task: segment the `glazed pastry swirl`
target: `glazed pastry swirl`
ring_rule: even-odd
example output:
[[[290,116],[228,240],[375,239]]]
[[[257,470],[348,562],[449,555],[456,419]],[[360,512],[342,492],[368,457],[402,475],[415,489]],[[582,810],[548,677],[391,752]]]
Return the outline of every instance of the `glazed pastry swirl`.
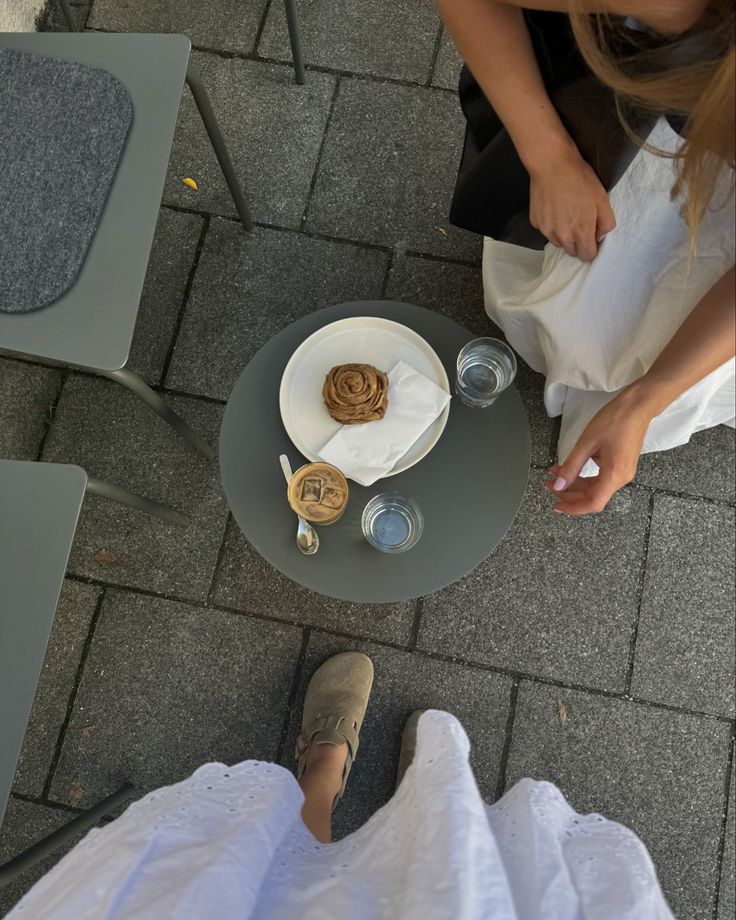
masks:
[[[384,417],[388,404],[388,381],[386,375],[372,365],[364,364],[346,364],[334,367],[326,377],[323,389],[323,398],[329,413],[333,419],[344,424],[356,424],[379,420]]]

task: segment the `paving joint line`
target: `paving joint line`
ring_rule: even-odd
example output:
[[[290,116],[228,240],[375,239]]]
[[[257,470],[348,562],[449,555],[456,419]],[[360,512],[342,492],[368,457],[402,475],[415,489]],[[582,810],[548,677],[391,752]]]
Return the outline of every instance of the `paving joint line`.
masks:
[[[275,763],[280,764],[284,755],[286,743],[299,687],[301,682],[302,674],[311,632],[310,627],[304,627],[302,634],[302,643],[295,667],[294,676],[287,701],[287,705],[281,734],[276,753]]]
[[[317,230],[305,225],[294,227],[275,223],[265,220],[253,219],[253,227],[270,231],[302,235],[310,239],[320,240],[394,255],[397,246],[338,236]],[[454,256],[408,249],[401,254],[406,257],[472,268],[481,269],[481,261],[477,259],[465,259]],[[206,216],[236,224],[241,224],[240,218],[235,215],[218,213],[168,202],[162,203],[161,207],[180,213],[189,214],[202,217]]]
[[[160,600],[183,604],[208,612],[214,611],[239,616],[243,616],[260,621],[283,626],[292,626],[302,629],[315,629],[314,624],[304,622],[293,618],[281,617],[252,610],[238,608],[215,602],[203,601],[163,592],[104,581],[96,578],[69,571],[65,577],[72,581],[99,587],[128,594],[136,594]],[[380,640],[364,634],[343,633],[319,626],[319,631],[324,632],[328,635],[353,641],[370,642],[405,652],[408,650],[407,645]]]
[[[230,533],[230,529],[234,522],[232,512],[228,509],[222,540],[219,548],[208,591],[205,606],[213,606],[213,597],[215,589],[215,585],[224,555],[225,549]]]
[[[499,763],[498,777],[495,792],[494,801],[498,800],[503,794],[505,789],[507,778],[507,770],[508,760],[512,743],[513,727],[515,717],[520,681],[516,680],[512,682],[509,695],[509,705],[504,734],[504,742]]]
[[[388,256],[381,287],[380,300],[386,300],[387,291],[391,275],[394,265],[394,254],[392,251]]]
[[[54,751],[42,792],[42,798],[50,797],[50,792],[66,738],[66,734],[73,712],[87,659],[90,651],[94,635],[106,594],[107,586],[103,586],[93,612],[76,671],[67,703],[66,713],[58,734]]]
[[[519,689],[520,681],[514,680],[509,693],[509,707],[503,737],[503,747],[501,751],[501,757],[498,763],[498,779],[496,783],[496,793],[493,799],[495,803],[500,799],[506,788],[506,776],[513,739],[514,727],[514,721],[516,717],[516,702],[519,696]]]
[[[733,502],[726,499],[719,499],[708,496],[700,495],[696,495],[660,486],[651,485],[634,480],[629,485],[642,491],[647,491],[662,495],[670,496],[693,501],[699,501],[706,504],[727,508],[733,508],[736,503],[736,497]]]
[[[736,721],[734,717],[698,710],[688,709],[619,692],[570,682],[563,680],[482,663],[475,661],[428,651],[419,648],[413,653],[427,658],[498,674],[519,681],[526,680],[558,689],[580,692],[628,703],[632,703],[657,710],[668,711],[683,715],[705,718],[736,727]]]
[[[631,628],[625,681],[624,686],[624,693],[630,695],[633,680],[637,642],[645,589],[651,537],[655,498],[651,493],[649,498],[639,575],[637,583],[637,592],[638,598],[633,622]]]
[[[381,84],[389,84],[414,89],[420,89],[442,94],[456,96],[458,91],[403,78],[353,71],[346,69],[313,64],[305,62],[305,73],[315,73]],[[227,60],[238,60],[281,67],[293,71],[293,62],[289,59],[261,55],[254,51],[250,52],[232,51],[210,47],[192,42],[192,51],[208,54]],[[97,27],[86,30],[107,34],[123,34],[114,30]],[[301,88],[298,84],[294,84],[297,88]]]
[[[420,597],[416,600],[415,611],[410,632],[409,642],[407,647],[409,652],[414,652],[417,647],[420,631],[424,599]]]
[[[226,405],[226,400],[201,394],[197,394],[174,388],[157,385],[150,387],[164,396],[171,396],[197,400],[208,404],[215,405],[221,408]]]
[[[84,813],[85,809],[69,805],[68,804],[49,799],[42,796],[37,796],[11,791],[10,797],[19,801],[40,806],[53,808],[57,810],[62,810],[75,816]]]
[[[443,22],[440,20],[434,42],[428,76],[424,86],[427,88],[432,88],[437,66],[444,30]]]
[[[718,920],[721,882],[723,873],[723,863],[729,819],[729,801],[732,772],[734,768],[734,753],[736,746],[736,740],[732,736],[726,768],[724,798],[724,807],[721,825],[716,861],[717,870],[712,913],[712,920]],[[733,806],[736,807],[736,801]]]
[[[389,84],[414,89],[421,89],[448,95],[457,96],[457,91],[405,78],[395,77],[322,65],[312,64],[305,62],[305,73],[315,73],[381,84]],[[199,52],[210,54],[228,60],[240,60],[293,69],[293,62],[289,59],[264,55],[255,52],[249,53],[224,50],[192,43],[192,49]],[[99,28],[97,31],[106,31]]]
[[[52,403],[47,406],[48,417],[37,452],[36,461],[41,461],[46,444],[55,420],[57,408],[68,378],[71,372],[68,368],[59,367],[60,377]]]
[[[201,256],[209,230],[211,219],[210,215],[205,215],[195,249],[192,264],[188,273],[184,291],[170,339],[166,355],[162,364],[158,381],[159,385],[163,385],[169,371],[170,365],[189,301],[195,278],[198,269]]]
[[[246,617],[283,626],[287,625],[318,632],[332,637],[381,646],[425,658],[496,674],[509,678],[513,681],[530,681],[559,689],[586,693],[661,711],[668,711],[683,715],[704,718],[736,728],[736,717],[680,707],[627,694],[621,691],[613,691],[498,666],[418,648],[411,650],[407,644],[376,638],[369,635],[343,632],[293,618],[281,617],[217,603],[213,604],[188,598],[125,585],[106,582],[91,577],[69,572],[66,577],[72,581],[94,585],[106,589],[180,603],[207,611],[213,611]]]

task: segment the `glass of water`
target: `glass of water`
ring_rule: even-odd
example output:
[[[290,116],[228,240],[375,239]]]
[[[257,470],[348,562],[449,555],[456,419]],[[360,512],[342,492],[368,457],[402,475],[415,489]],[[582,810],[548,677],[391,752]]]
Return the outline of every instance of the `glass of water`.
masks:
[[[457,361],[456,392],[463,404],[476,408],[483,408],[491,405],[495,400],[514,381],[517,370],[517,364],[515,355],[511,348],[503,342],[494,338],[485,337],[472,340],[461,349]]]
[[[364,536],[373,547],[385,553],[403,553],[416,545],[422,534],[424,523],[423,516],[415,501],[403,497],[395,493],[381,493],[370,500],[365,507],[362,516],[362,528]]]

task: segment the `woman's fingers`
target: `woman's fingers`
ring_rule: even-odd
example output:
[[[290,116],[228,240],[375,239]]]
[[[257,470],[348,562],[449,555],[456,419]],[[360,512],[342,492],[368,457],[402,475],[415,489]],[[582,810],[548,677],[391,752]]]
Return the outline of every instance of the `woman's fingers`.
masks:
[[[606,235],[616,228],[616,220],[615,215],[607,197],[605,203],[599,210],[596,225],[596,240],[600,243]]]
[[[545,238],[554,246],[558,248],[565,248],[557,235],[552,229],[546,230],[540,228],[540,231]]]
[[[593,478],[599,481],[592,483],[587,490],[576,490],[563,494],[559,503],[554,506],[553,511],[574,515],[580,515],[596,513],[603,511],[615,490],[610,489],[598,480],[598,476]]]
[[[576,256],[583,262],[591,262],[597,256],[596,226],[595,221],[584,229],[579,230],[576,234],[575,241]]]
[[[603,468],[598,476],[581,478],[561,493],[549,488],[560,500],[553,510],[564,513],[577,515],[593,513],[597,513],[604,510],[613,495],[624,484],[614,473],[606,472]],[[550,483],[550,488],[555,483]]]
[[[588,460],[595,454],[598,446],[596,442],[590,441],[586,438],[585,433],[579,439],[566,459],[559,467],[556,478],[552,485],[553,491],[557,493],[562,492],[575,483]]]

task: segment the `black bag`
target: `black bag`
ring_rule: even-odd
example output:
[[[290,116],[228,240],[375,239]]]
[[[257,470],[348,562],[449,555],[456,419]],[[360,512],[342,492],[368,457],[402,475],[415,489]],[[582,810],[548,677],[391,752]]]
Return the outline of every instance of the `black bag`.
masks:
[[[450,221],[456,226],[496,239],[542,250],[548,241],[529,222],[529,177],[505,128],[467,67],[463,67],[459,88],[460,101],[467,123],[464,147],[450,211]],[[613,92],[590,74],[576,46],[568,18],[565,14],[525,11],[525,18],[545,86],[562,121],[583,156],[596,172],[605,188],[609,191],[631,163],[640,147],[625,132],[618,116]],[[633,128],[645,136],[656,121],[655,116],[636,112],[632,116]]]

